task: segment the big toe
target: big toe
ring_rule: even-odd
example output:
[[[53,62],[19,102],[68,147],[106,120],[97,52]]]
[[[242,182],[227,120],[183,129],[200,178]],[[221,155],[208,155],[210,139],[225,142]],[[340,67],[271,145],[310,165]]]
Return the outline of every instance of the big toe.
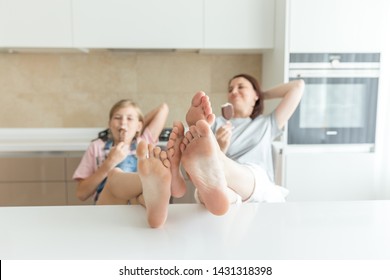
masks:
[[[211,132],[209,125],[205,120],[198,120],[196,124],[196,129],[197,133],[201,136],[208,136]]]
[[[198,91],[194,96],[192,99],[192,105],[196,107],[200,105],[201,105],[202,101],[202,97],[206,95],[205,94],[203,91]]]

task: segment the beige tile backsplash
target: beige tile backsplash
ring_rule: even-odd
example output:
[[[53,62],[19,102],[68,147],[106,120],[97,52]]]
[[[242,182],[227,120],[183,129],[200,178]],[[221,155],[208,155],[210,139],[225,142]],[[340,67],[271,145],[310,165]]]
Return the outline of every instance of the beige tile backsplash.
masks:
[[[183,120],[193,94],[199,90],[203,90],[209,94],[216,113],[219,114],[219,105],[226,102],[227,81],[234,75],[243,72],[251,74],[260,79],[262,58],[260,54],[233,55],[229,54],[205,54],[181,52],[177,53],[155,52],[147,53],[94,51],[87,54],[82,53],[62,54],[50,53],[12,54],[0,53],[0,91],[2,111],[0,121],[0,127],[6,128],[15,127],[19,128],[28,127],[105,127],[108,121],[108,112],[112,104],[123,98],[130,98],[136,101],[144,113],[164,101],[170,106],[170,113],[167,123],[168,128],[174,120]]]

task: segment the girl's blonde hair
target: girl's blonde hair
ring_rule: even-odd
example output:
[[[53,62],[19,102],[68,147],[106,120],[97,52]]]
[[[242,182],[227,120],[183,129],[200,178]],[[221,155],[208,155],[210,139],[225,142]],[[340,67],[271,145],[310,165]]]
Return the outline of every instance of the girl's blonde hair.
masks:
[[[130,107],[134,108],[138,116],[138,122],[139,120],[142,124],[142,128],[140,132],[137,132],[134,138],[136,139],[141,134],[142,134],[144,127],[144,116],[141,110],[135,102],[129,99],[122,99],[115,103],[111,108],[109,112],[109,120],[111,120],[114,115],[118,110],[126,107]]]
[[[141,110],[136,103],[129,99],[122,99],[114,104],[111,108],[109,112],[109,119],[110,121],[117,110],[127,107],[133,107],[136,111],[138,116],[138,120],[144,123],[144,118],[143,114]]]

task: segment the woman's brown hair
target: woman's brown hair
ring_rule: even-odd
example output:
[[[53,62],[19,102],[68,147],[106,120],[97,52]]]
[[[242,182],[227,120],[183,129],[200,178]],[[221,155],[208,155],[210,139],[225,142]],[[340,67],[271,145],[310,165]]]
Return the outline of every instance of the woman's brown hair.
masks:
[[[262,114],[264,109],[264,96],[257,79],[252,76],[248,74],[239,74],[232,77],[229,81],[229,86],[233,79],[239,78],[241,77],[247,80],[251,83],[253,88],[255,90],[257,97],[258,95],[258,100],[256,101],[252,112],[250,116],[252,120],[253,119]]]

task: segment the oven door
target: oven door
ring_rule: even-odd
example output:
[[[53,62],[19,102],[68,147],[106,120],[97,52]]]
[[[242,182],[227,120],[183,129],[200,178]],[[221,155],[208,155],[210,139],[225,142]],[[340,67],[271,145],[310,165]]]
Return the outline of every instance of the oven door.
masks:
[[[378,77],[336,77],[337,75],[330,77],[306,77],[302,74],[295,77],[290,76],[290,80],[301,79],[305,80],[305,92],[299,106],[289,121],[288,126],[288,135],[287,140],[288,144],[350,144],[371,143],[375,142],[376,115],[377,107],[378,83]]]

